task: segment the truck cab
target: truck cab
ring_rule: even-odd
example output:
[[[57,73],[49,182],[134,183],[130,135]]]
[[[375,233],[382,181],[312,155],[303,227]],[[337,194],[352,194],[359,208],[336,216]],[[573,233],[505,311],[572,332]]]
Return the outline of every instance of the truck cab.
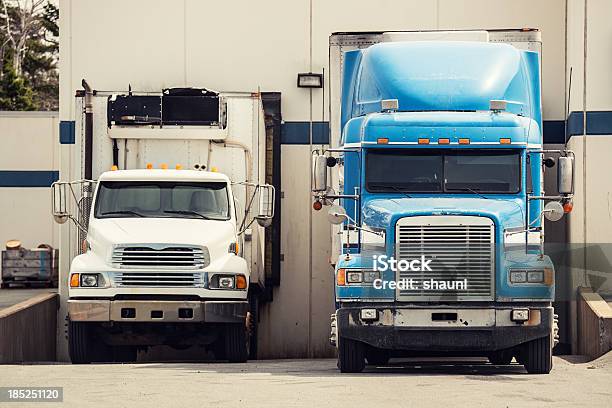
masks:
[[[551,163],[545,154],[558,155],[560,179],[571,178],[572,152],[550,152],[542,149],[539,54],[504,44],[474,41],[395,41],[383,42],[343,53],[340,146],[314,155],[314,209],[333,203],[329,211],[330,222],[341,226],[336,235],[342,239],[335,267],[336,312],[332,315],[332,343],[338,347],[338,364],[341,372],[359,372],[368,364],[385,364],[390,357],[417,355],[454,355],[487,356],[493,364],[508,364],[514,357],[532,373],[548,373],[552,367],[552,351],[557,327],[552,304],[554,297],[554,265],[542,250],[543,216],[557,219],[571,199],[571,187],[561,186],[559,195],[545,196],[543,189],[544,162]],[[329,169],[338,172],[338,193],[327,185]]]
[[[70,259],[67,287],[67,331],[69,354],[73,363],[108,361],[135,361],[139,352],[158,345],[178,349],[199,347],[204,359],[211,350],[217,359],[240,362],[256,356],[258,297],[263,291],[264,279],[265,226],[269,226],[274,215],[274,186],[258,182],[265,179],[265,145],[260,147],[259,134],[265,132],[260,94],[222,94],[200,88],[175,88],[156,93],[106,93],[93,91],[84,80],[84,92],[77,92],[77,112],[84,112],[75,126],[83,130],[83,138],[69,148],[71,169],[64,172],[74,181],[60,181],[53,184],[53,214],[57,222],[74,221],[61,242],[64,256]]]

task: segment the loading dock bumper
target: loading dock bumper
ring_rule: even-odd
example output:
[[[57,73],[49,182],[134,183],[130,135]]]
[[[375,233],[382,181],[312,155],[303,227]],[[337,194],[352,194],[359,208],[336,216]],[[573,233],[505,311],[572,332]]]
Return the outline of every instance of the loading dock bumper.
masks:
[[[362,342],[381,349],[415,351],[433,351],[482,352],[506,349],[551,334],[554,314],[552,307],[521,307],[529,310],[530,320],[523,323],[516,323],[511,320],[512,307],[469,309],[410,308],[379,307],[341,307],[336,314],[338,332],[339,336]],[[362,320],[361,309],[376,310],[376,320]],[[455,321],[443,320],[447,316],[457,317]],[[442,317],[442,320],[435,320],[433,316]]]
[[[84,300],[70,299],[67,304],[70,321],[97,322],[184,322],[221,323],[244,323],[249,307],[248,302],[244,301],[148,301],[106,300]]]

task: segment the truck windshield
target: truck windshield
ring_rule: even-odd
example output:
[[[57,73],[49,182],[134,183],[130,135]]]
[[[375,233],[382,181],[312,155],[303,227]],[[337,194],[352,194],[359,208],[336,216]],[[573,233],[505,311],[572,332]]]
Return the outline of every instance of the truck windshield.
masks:
[[[395,191],[421,193],[515,193],[520,192],[520,152],[516,150],[472,150],[379,149],[367,151],[366,159],[366,189],[371,192],[386,192]]]
[[[136,217],[175,218],[193,218],[219,220],[229,220],[229,205],[227,184],[222,182],[201,182],[131,181],[102,181],[97,193],[94,216],[100,218]]]

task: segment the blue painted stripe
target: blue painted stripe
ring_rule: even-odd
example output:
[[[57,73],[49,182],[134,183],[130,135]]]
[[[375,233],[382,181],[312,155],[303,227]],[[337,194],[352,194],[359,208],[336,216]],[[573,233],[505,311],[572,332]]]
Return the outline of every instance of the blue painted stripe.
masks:
[[[49,187],[51,184],[59,179],[59,171],[0,171],[0,187]]]
[[[587,133],[589,135],[612,135],[612,111],[587,111],[586,119]],[[583,112],[579,111],[574,111],[569,115],[568,124],[568,135],[583,135]]]
[[[281,144],[285,144],[300,145],[309,144],[310,124],[308,121],[300,122],[284,122],[281,129]],[[313,144],[329,144],[329,122],[313,122]]]
[[[281,136],[281,144],[306,145],[309,143],[309,121],[283,122]],[[592,135],[612,135],[612,111],[587,111],[587,134]],[[565,121],[561,120],[545,120],[543,123],[543,135],[544,143],[549,144],[563,144],[565,140]],[[313,144],[329,144],[329,122],[313,122]],[[582,127],[582,112],[573,111],[569,116],[568,121],[568,139],[573,135],[579,135],[583,134]]]
[[[60,121],[59,126],[59,140],[60,144],[75,144],[75,121]]]

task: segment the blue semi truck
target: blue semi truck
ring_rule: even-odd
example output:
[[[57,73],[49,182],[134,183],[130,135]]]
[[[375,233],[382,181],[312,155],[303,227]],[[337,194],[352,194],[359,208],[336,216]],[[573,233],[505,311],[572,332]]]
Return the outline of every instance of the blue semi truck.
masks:
[[[339,126],[339,138],[331,148],[313,151],[313,208],[327,206],[335,240],[334,274],[336,311],[331,317],[331,340],[338,350],[338,368],[343,372],[361,372],[367,364],[384,364],[392,357],[419,355],[487,356],[492,364],[509,364],[514,357],[530,373],[549,373],[552,367],[552,354],[557,328],[552,302],[554,298],[554,265],[543,252],[543,217],[555,221],[571,210],[573,190],[573,153],[567,150],[543,150],[540,75],[540,53],[528,44],[538,43],[538,30],[523,30],[514,32],[342,33],[332,35],[330,57],[337,53],[341,68],[330,79],[337,84],[339,109],[332,104],[332,126]],[[543,171],[557,166],[558,191],[547,195],[543,190]],[[532,36],[525,48],[515,36]],[[348,50],[336,47],[349,44]]]

